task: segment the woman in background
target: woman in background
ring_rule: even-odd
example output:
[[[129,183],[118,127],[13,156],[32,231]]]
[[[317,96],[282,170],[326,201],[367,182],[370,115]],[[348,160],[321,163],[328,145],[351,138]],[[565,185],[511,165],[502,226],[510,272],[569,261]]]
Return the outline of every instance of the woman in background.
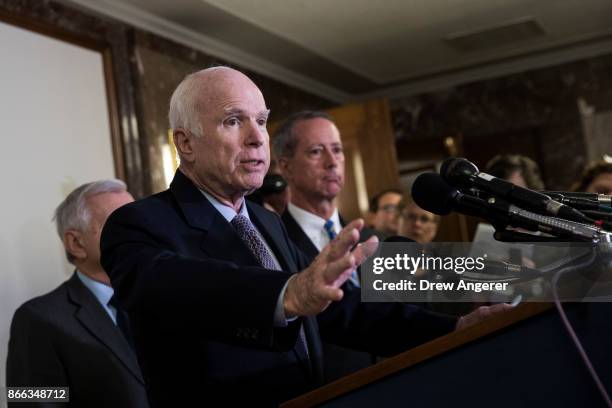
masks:
[[[586,167],[582,174],[580,179],[572,186],[571,191],[584,192],[612,195],[612,159],[609,155],[602,160],[592,163]]]

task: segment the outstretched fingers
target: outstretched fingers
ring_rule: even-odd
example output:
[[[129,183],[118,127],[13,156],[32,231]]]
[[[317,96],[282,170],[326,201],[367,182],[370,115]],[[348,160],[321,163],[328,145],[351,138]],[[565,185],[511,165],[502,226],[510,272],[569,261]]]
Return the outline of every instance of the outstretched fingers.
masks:
[[[372,236],[367,240],[361,243],[356,246],[352,253],[355,258],[356,267],[357,266],[361,265],[364,261],[375,253],[378,247],[379,242],[378,237]]]
[[[352,272],[356,268],[355,257],[351,254],[347,254],[346,256],[329,263],[324,271],[323,276],[325,283],[334,287],[339,287],[350,277]]]
[[[359,242],[360,232],[363,227],[364,223],[362,219],[358,219],[353,221],[341,230],[337,237],[326,246],[328,261],[332,262],[348,254],[349,251]]]

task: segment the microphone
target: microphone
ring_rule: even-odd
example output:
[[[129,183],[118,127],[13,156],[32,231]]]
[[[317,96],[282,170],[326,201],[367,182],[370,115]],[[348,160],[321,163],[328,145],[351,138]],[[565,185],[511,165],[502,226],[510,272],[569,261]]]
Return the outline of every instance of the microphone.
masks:
[[[439,215],[446,215],[454,210],[464,214],[478,216],[487,220],[498,229],[502,229],[509,225],[533,231],[539,231],[562,237],[570,237],[582,241],[592,241],[600,239],[601,228],[542,215],[525,210],[515,205],[506,202],[496,197],[492,197],[486,200],[466,195],[445,182],[441,176],[435,173],[430,172],[419,175],[412,186],[412,195],[415,202],[424,209]]]
[[[579,193],[555,191],[546,191],[541,193],[543,193],[560,202],[578,208],[586,210],[600,210],[612,212],[612,196],[590,193]]]
[[[445,182],[439,174],[431,172],[427,172],[418,176],[415,180],[413,184],[411,193],[414,200],[420,207],[438,215],[448,215],[454,210],[467,215],[483,217],[483,213],[486,208],[484,200],[468,195],[462,193]]]
[[[588,210],[595,211],[600,209],[600,204],[596,201],[589,199],[580,198],[572,197],[566,197],[560,194],[556,193],[548,194],[551,198],[563,204],[568,205],[574,208],[582,210]]]
[[[510,182],[479,171],[475,165],[466,159],[462,158],[451,158],[444,161],[439,172],[445,180],[453,185],[464,188],[470,188],[475,187],[486,191],[494,195],[535,211],[548,213],[558,217],[583,223],[592,224],[591,220],[579,211],[573,208],[553,200],[550,196],[528,189],[517,186]]]
[[[527,281],[538,278],[543,276],[543,274],[540,270],[521,265],[503,261],[494,261],[488,260],[485,261],[483,270],[478,272],[478,274],[482,274],[498,276],[501,278],[509,279],[513,279],[515,283],[519,281]],[[469,278],[475,273],[473,272],[466,272],[463,276]]]

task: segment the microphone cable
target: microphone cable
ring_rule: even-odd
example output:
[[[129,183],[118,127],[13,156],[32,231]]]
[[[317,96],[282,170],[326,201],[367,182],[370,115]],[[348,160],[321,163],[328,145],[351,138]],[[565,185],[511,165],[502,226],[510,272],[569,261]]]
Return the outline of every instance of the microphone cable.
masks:
[[[586,267],[587,267],[595,261],[596,257],[595,249],[594,249],[588,259],[578,264],[565,267],[556,272],[551,281],[554,302],[563,324],[579,353],[582,359],[602,396],[608,408],[612,408],[612,401],[609,395],[586,352],[574,330],[562,306],[557,290],[557,285],[560,277],[566,273]]]

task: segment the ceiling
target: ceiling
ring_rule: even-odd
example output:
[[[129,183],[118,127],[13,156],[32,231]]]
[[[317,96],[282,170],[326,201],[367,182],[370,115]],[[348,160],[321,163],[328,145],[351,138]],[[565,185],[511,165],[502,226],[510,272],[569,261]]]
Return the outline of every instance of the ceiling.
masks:
[[[435,90],[459,84],[562,63],[612,52],[612,0],[381,0],[377,2],[364,0],[63,0],[68,3],[113,17],[223,59],[340,103],[380,96],[397,97]]]

